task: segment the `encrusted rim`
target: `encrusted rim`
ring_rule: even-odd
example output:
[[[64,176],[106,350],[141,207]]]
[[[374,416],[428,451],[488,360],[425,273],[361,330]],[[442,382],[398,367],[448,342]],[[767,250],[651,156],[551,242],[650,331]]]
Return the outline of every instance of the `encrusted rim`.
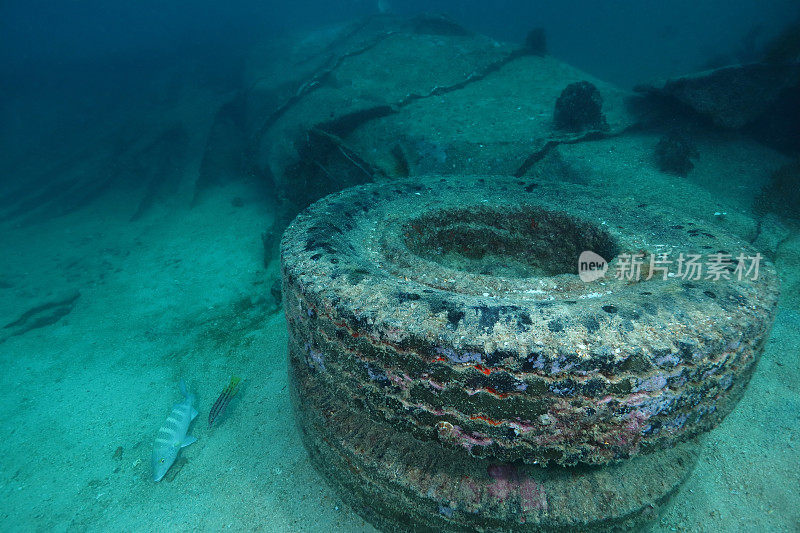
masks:
[[[624,202],[607,199],[584,187],[550,184],[532,188],[526,182],[512,178],[428,178],[356,187],[323,199],[299,216],[285,234],[283,244],[284,289],[289,323],[307,362],[332,385],[358,399],[365,416],[387,420],[423,439],[433,439],[476,455],[512,461],[605,464],[681,440],[711,428],[730,411],[741,393],[769,331],[777,299],[777,278],[771,265],[764,260],[760,279],[737,281],[657,279],[636,283],[625,280],[585,283],[576,275],[505,277],[454,269],[409,250],[408,224],[429,220],[421,235],[436,233],[446,226],[434,215],[466,209],[487,214],[525,212],[553,213],[590,233],[600,227],[621,250],[704,252],[752,250],[747,244],[689,219],[676,220],[653,208],[626,211]],[[502,220],[484,226],[503,230]]]

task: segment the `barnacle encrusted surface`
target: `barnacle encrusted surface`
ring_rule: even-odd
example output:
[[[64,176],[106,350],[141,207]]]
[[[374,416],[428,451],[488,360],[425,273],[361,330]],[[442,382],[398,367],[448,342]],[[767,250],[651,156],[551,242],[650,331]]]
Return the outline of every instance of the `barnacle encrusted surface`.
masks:
[[[282,251],[285,310],[290,334],[290,365],[301,418],[336,417],[387,429],[417,443],[424,454],[452,453],[468,462],[481,460],[522,469],[535,465],[606,465],[636,456],[659,463],[646,452],[668,448],[714,426],[733,408],[747,382],[770,330],[778,293],[775,269],[761,257],[757,277],[737,271],[737,256],[758,257],[748,244],[694,221],[604,196],[601,192],[573,185],[539,184],[520,179],[488,176],[449,178],[431,177],[351,188],[320,201],[299,215],[284,235]],[[311,423],[305,426],[307,443],[324,470],[336,462],[325,456],[347,439],[335,429]],[[606,277],[588,284],[577,277],[579,254],[590,249],[610,262]],[[716,262],[716,275],[690,280],[677,269],[680,255]],[[354,454],[349,476],[365,472],[376,449],[365,442],[352,444],[365,455]],[[627,256],[643,255],[642,272],[615,277]],[[677,485],[686,467],[667,477]],[[511,484],[528,478],[514,472]]]

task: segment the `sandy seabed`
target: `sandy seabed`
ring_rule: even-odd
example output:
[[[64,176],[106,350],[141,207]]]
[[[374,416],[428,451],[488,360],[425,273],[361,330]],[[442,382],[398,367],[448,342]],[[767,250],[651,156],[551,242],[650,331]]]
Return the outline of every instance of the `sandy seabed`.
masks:
[[[160,207],[131,223],[129,200],[123,191],[112,191],[78,212],[21,225],[8,221],[0,224],[0,248],[4,257],[0,269],[0,455],[0,522],[4,531],[178,531],[203,530],[314,531],[374,531],[334,493],[312,467],[294,424],[286,382],[286,334],[283,314],[270,297],[270,286],[279,273],[276,259],[265,268],[260,234],[274,216],[246,183],[215,187],[195,207]],[[800,526],[800,314],[796,298],[784,295],[769,342],[742,402],[719,427],[703,438],[702,454],[694,472],[652,526],[652,531],[797,531]],[[661,201],[725,227],[712,213],[726,211],[732,232],[748,226],[745,208],[760,183],[732,176],[723,192],[714,189],[714,175],[736,175],[735,165],[746,166],[764,153],[732,147],[700,162],[691,179],[668,177],[653,171],[642,155],[658,140],[644,135],[565,147],[565,155],[595,168],[588,181],[635,202]],[[183,377],[196,395],[200,414],[189,432],[199,440],[185,449],[165,480],[153,483],[150,462],[153,440],[173,404],[181,400],[177,382]],[[209,429],[206,419],[209,408],[232,374],[243,378],[243,386],[224,417]],[[777,261],[785,286],[796,287],[798,273],[794,263]],[[53,323],[21,332],[54,313],[65,313]],[[796,234],[785,246],[800,248]]]

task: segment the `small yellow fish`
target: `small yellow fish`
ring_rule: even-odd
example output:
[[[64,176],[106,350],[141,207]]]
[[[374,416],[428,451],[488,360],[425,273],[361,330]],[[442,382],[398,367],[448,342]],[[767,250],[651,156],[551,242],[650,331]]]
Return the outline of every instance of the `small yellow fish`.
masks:
[[[211,427],[215,419],[223,413],[231,400],[238,392],[241,379],[239,377],[233,376],[228,384],[223,390],[213,405],[209,413],[208,422],[209,427]]]

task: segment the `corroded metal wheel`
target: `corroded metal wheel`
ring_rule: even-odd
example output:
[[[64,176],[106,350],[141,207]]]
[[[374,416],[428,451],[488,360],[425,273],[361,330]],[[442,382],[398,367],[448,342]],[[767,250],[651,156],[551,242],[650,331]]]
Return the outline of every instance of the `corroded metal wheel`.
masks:
[[[626,204],[573,185],[542,185],[506,177],[430,178],[355,187],[323,199],[298,216],[285,233],[282,245],[284,303],[290,335],[290,373],[298,417],[307,445],[318,466],[373,523],[447,528],[604,528],[630,524],[677,487],[692,465],[690,447],[678,444],[715,426],[733,407],[743,391],[769,333],[778,295],[775,270],[744,243],[694,221],[679,219],[653,208]],[[578,257],[588,250],[609,261],[606,276],[588,283],[578,277]],[[685,276],[691,258],[703,258],[709,271]]]

